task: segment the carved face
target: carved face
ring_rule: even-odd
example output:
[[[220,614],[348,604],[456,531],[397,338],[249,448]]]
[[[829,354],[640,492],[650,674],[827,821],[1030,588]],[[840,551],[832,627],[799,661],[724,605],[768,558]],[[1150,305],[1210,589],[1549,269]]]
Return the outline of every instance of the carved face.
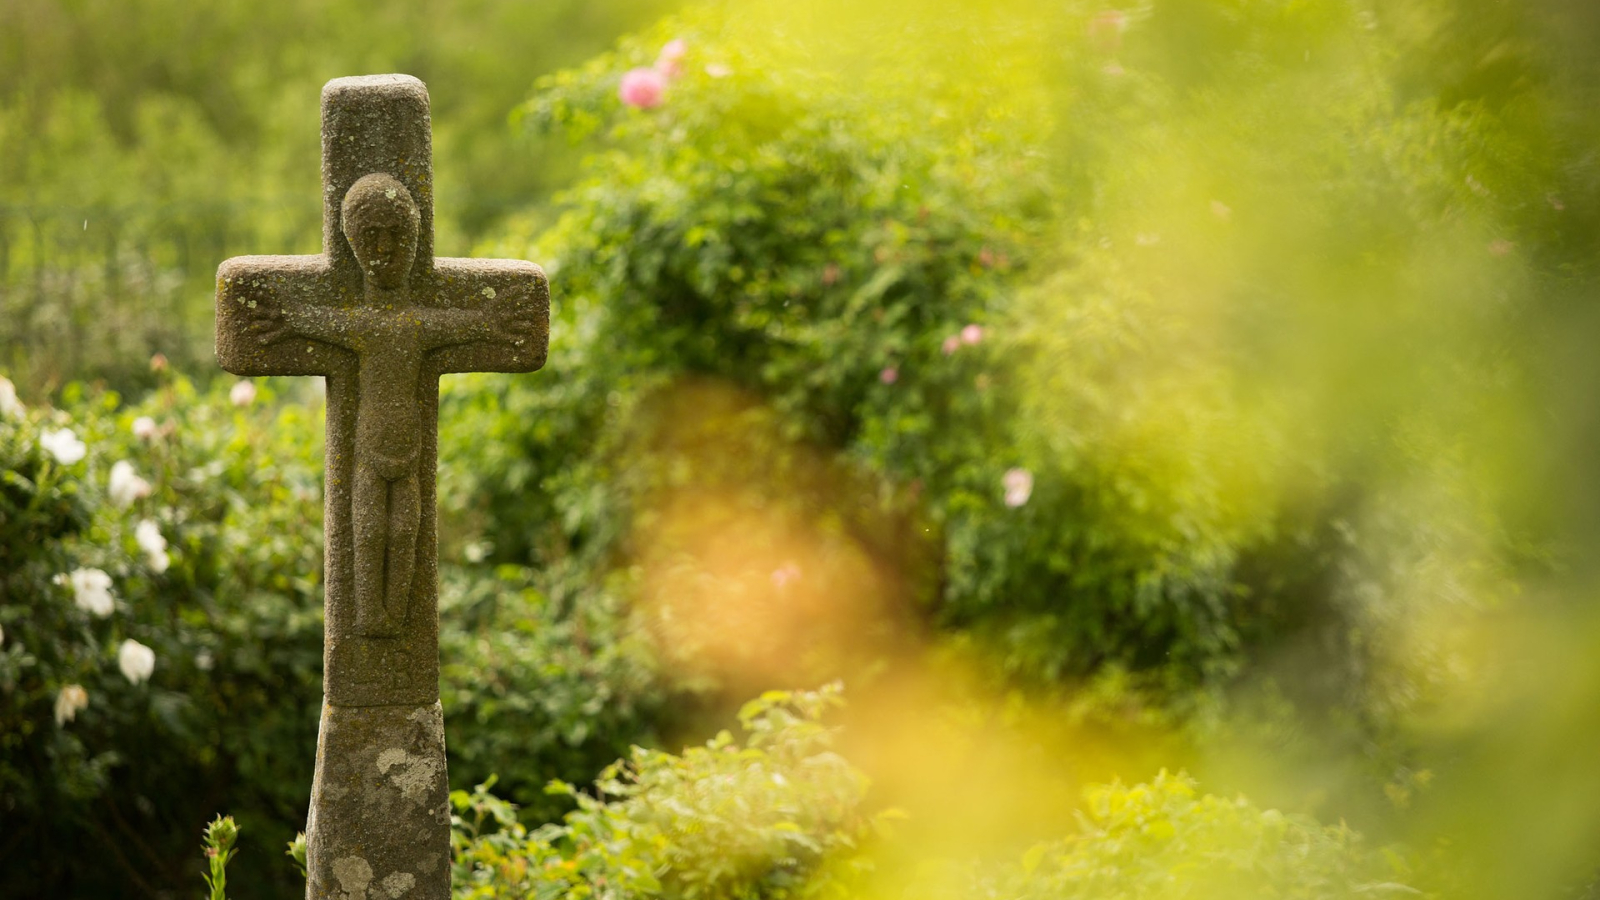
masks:
[[[403,286],[408,280],[417,250],[419,216],[408,190],[397,180],[385,174],[372,174],[359,179],[347,193],[342,209],[342,229],[366,278],[381,288],[394,289]]]

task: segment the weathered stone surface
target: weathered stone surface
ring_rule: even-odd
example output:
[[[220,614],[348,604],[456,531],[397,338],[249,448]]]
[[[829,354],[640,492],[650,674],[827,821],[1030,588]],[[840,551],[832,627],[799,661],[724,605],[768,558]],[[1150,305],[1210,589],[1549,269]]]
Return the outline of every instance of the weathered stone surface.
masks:
[[[402,887],[404,872],[384,861],[448,853],[448,831],[427,825],[437,806],[395,806],[349,780],[367,758],[394,763],[398,720],[438,701],[437,549],[435,516],[438,380],[443,373],[470,371],[527,372],[543,366],[548,342],[548,287],[541,269],[524,261],[433,258],[433,196],[428,95],[422,82],[403,74],[334,79],[323,90],[324,251],[316,256],[238,256],[220,265],[217,283],[217,355],[222,368],[239,375],[324,375],[327,379],[325,522],[325,706],[308,844],[312,870],[308,897],[379,896]],[[419,871],[404,897],[445,898],[449,893]],[[405,751],[437,763],[440,797],[445,795],[442,731],[435,748]]]
[[[384,898],[445,898],[449,896],[449,813],[442,711],[439,703],[421,706],[344,707],[324,703],[308,833],[308,897],[333,900],[380,900]]]

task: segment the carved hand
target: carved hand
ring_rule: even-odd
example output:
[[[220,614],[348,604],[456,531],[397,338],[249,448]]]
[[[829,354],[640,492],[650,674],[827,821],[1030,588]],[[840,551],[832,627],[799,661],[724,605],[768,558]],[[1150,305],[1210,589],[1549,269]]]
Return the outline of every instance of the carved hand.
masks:
[[[257,298],[250,301],[245,314],[249,322],[246,328],[246,332],[255,336],[266,344],[274,343],[289,336],[283,310],[273,302]]]
[[[537,326],[537,317],[535,312],[521,305],[520,301],[525,298],[528,292],[526,287],[518,287],[507,290],[501,297],[500,308],[496,311],[494,321],[494,330],[496,337],[507,342],[514,343],[528,338]]]

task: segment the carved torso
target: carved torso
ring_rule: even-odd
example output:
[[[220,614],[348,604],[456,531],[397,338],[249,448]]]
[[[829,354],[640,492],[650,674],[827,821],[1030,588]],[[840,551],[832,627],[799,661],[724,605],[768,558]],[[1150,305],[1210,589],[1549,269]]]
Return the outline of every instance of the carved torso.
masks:
[[[355,347],[359,360],[357,370],[356,445],[364,455],[364,461],[375,467],[384,479],[395,480],[416,469],[420,427],[417,398],[422,356],[425,350],[421,325],[404,311],[386,312],[370,319],[373,326],[364,334]]]

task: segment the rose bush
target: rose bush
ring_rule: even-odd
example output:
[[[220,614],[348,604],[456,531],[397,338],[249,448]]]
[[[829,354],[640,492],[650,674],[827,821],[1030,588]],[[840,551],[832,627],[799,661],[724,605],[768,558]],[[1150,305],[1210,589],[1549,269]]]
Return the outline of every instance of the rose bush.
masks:
[[[0,894],[21,896],[66,892],[110,897],[130,882],[154,890],[188,883],[185,860],[194,831],[221,809],[230,811],[267,847],[304,828],[321,695],[321,400],[305,384],[283,397],[269,381],[251,387],[251,402],[240,404],[236,383],[221,379],[205,392],[167,370],[157,391],[137,403],[72,385],[55,408],[25,406],[13,395],[0,413],[0,819]],[[612,605],[575,607],[524,572],[476,567],[470,576],[447,559],[442,576],[442,642],[453,774],[466,785],[496,772],[530,816],[556,817],[568,804],[540,792],[549,777],[586,778],[648,732],[660,699],[648,655]],[[291,876],[268,855],[247,853],[233,864],[242,878],[283,887]],[[97,855],[98,864],[83,867],[68,847]]]

